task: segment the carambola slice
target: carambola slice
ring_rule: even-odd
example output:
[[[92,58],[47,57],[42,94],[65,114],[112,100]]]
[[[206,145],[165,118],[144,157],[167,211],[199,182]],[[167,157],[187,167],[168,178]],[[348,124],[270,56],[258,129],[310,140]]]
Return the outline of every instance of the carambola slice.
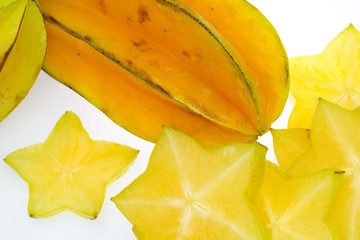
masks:
[[[296,57],[289,59],[291,85],[290,90],[291,94],[296,98],[296,103],[289,120],[289,127],[294,128],[310,128],[311,119],[316,105],[316,99],[321,98],[333,102],[347,109],[352,110],[360,105],[360,33],[351,23],[347,28],[332,40],[321,54]]]
[[[113,199],[119,209],[129,220],[134,226],[134,232],[142,239],[251,239],[267,239],[264,227],[253,201],[254,196],[261,183],[264,166],[265,155],[266,149],[257,143],[249,144],[234,144],[213,148],[204,148],[190,137],[169,127],[164,127],[164,131],[158,141],[150,158],[148,167],[144,173]]]
[[[330,218],[332,207],[342,182],[344,171],[329,169],[321,170],[314,173],[293,177],[285,173],[285,171],[276,165],[268,162],[265,169],[264,180],[257,197],[257,204],[264,218],[271,239],[277,240],[294,239],[292,240],[309,239],[320,239],[325,240],[336,239],[340,239],[340,235],[336,230]]]
[[[317,105],[313,119],[312,126],[310,130],[310,148],[296,160],[289,169],[288,173],[292,175],[307,174],[325,168],[332,168],[341,169],[345,171],[344,181],[334,205],[334,209],[332,219],[335,225],[339,230],[343,239],[355,240],[360,238],[360,170],[360,115],[355,111],[347,110],[333,103],[320,99]]]
[[[5,162],[15,169],[19,174],[29,185],[29,197],[28,212],[31,217],[46,217],[56,214],[65,210],[69,210],[84,217],[91,218],[96,218],[100,210],[104,200],[106,186],[124,174],[134,160],[138,152],[128,147],[115,143],[95,140],[91,140],[82,125],[78,117],[73,112],[66,112],[60,119],[51,133],[44,143],[33,145],[16,151],[10,154],[5,158]]]

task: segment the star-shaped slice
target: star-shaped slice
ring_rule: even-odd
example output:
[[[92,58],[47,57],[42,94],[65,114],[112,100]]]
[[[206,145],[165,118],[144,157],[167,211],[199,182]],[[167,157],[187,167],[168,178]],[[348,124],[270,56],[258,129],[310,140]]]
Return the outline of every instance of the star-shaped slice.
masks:
[[[267,239],[265,229],[260,216],[254,204],[254,196],[261,184],[264,167],[266,148],[257,143],[245,144],[234,144],[211,148],[204,148],[188,136],[168,127],[164,127],[163,132],[156,145],[150,158],[148,167],[144,173],[115,197],[113,199],[118,208],[134,226],[134,232],[139,239],[159,239],[163,240],[170,239],[196,239],[200,240],[221,239]]]
[[[265,169],[264,180],[256,200],[258,206],[261,211],[270,234],[274,240],[286,240],[321,239],[325,240],[336,239],[340,239],[339,235],[336,231],[331,222],[330,217],[331,208],[341,185],[344,172],[330,169],[323,170],[302,176],[296,177],[290,177],[278,166],[268,162]]]
[[[316,99],[323,98],[329,101],[336,103],[345,108],[351,110],[360,105],[360,32],[351,24],[335,38],[330,43],[322,53],[318,55],[314,55],[291,58],[289,61],[291,86],[290,89],[291,94],[295,97],[296,103],[289,120],[289,128],[310,128],[311,120],[315,107]]]
[[[69,210],[82,216],[89,218],[96,218],[100,210],[104,200],[106,186],[121,176],[130,166],[137,155],[138,151],[126,146],[111,142],[91,140],[82,125],[78,117],[73,112],[66,112],[60,119],[51,133],[44,143],[30,146],[16,151],[10,154],[5,158],[5,162],[18,172],[21,177],[29,184],[29,197],[28,212],[31,217],[46,217],[56,214],[65,210]]]
[[[274,151],[278,162],[281,167],[286,170],[291,166],[296,159],[309,149],[310,144],[309,135],[310,132],[309,129],[297,128],[292,128],[288,129],[271,129],[271,133],[273,138]]]
[[[332,218],[336,226],[340,231],[342,238],[347,240],[360,239],[360,116],[355,109],[354,111],[347,110],[335,104],[320,99],[317,105],[310,131],[310,148],[295,161],[288,171],[288,173],[293,175],[310,173],[325,168],[335,168],[345,170],[344,182],[334,206],[334,210]]]
[[[295,161],[295,160],[308,150],[310,146],[310,129],[300,128],[290,128],[286,129],[270,129],[273,139],[274,151],[278,162],[281,167],[286,171]],[[352,111],[360,116],[360,107],[359,107],[355,109]]]

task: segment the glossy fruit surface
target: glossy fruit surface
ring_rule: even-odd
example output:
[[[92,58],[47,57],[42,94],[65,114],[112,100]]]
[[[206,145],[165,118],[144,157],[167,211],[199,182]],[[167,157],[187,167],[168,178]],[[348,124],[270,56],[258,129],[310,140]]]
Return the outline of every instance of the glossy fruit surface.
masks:
[[[1,36],[0,47],[0,122],[19,104],[26,95],[34,83],[42,66],[44,59],[46,47],[46,32],[42,16],[37,3],[31,0],[17,0],[13,1],[2,1],[0,4],[0,32]]]
[[[191,135],[203,144],[210,146],[237,141],[249,141],[264,133],[278,116],[284,106],[288,91],[287,60],[285,52],[275,31],[269,23],[257,10],[246,3],[233,5],[244,18],[226,19],[218,26],[207,20],[208,16],[176,0],[98,1],[41,0],[40,4],[45,18],[49,42],[44,68],[50,75],[77,91],[121,126],[133,133],[147,140],[156,141],[161,132],[161,126],[165,124]],[[231,22],[233,27],[241,23],[249,27],[240,30],[242,38],[228,36],[221,31],[225,29],[226,22]],[[251,38],[251,47],[245,36],[250,36],[260,34],[260,38]],[[246,16],[257,21],[254,25],[248,24],[250,20]],[[259,67],[268,65],[274,71]],[[257,46],[263,46],[263,50],[259,50]],[[265,44],[261,39],[267,39]],[[262,63],[256,62],[262,59]]]

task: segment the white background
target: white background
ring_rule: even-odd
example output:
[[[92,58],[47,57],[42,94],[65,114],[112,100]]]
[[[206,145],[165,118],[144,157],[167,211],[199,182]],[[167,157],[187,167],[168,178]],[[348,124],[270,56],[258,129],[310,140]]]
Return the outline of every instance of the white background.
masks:
[[[46,219],[32,219],[27,214],[28,186],[8,165],[0,160],[0,240],[14,240],[27,239],[31,240],[84,239],[90,240],[101,239],[122,239],[127,240],[135,239],[131,230],[131,225],[110,200],[134,179],[145,170],[153,145],[130,134],[112,122],[102,113],[77,94],[45,74],[42,71],[34,86],[24,100],[5,120],[0,123],[0,159],[4,158],[13,151],[45,140],[61,115],[68,110],[75,112],[80,118],[84,126],[92,139],[112,141],[125,144],[141,151],[132,168],[120,179],[108,187],[103,207],[97,219],[93,220],[85,219],[69,212],[65,212]],[[360,2],[355,0],[250,0],[272,23],[279,33],[289,57],[320,53],[331,40],[351,23],[359,29],[360,25]],[[288,117],[292,107],[290,103],[288,103],[281,117],[273,124],[273,128],[286,128]],[[272,148],[272,139],[270,133],[267,133],[258,140],[269,148],[267,159],[276,162]]]

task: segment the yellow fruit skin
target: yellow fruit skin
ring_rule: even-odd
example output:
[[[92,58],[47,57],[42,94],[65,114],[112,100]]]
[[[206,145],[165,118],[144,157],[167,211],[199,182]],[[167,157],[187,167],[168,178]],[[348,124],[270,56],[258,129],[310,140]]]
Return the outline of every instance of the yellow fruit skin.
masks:
[[[240,59],[234,52],[233,42],[206,21],[206,16],[202,16],[181,2],[174,0],[169,1],[165,0],[154,1],[144,0],[114,2],[109,0],[99,1],[41,0],[40,4],[46,20],[50,46],[45,61],[44,68],[48,73],[84,96],[121,126],[141,137],[154,142],[160,136],[162,124],[168,125],[193,136],[203,144],[210,146],[232,142],[235,138],[242,141],[254,139],[268,129],[280,109],[287,94],[287,64],[281,44],[276,34],[262,15],[255,13],[254,18],[259,20],[258,29],[264,24],[265,29],[262,36],[269,36],[276,50],[268,54],[283,61],[273,61],[277,69],[274,74],[285,83],[276,89],[284,94],[274,94],[261,84],[261,91],[256,87],[260,80],[256,79],[254,72],[258,73],[258,79],[275,79],[257,69],[255,64],[250,64],[251,60]],[[96,74],[86,74],[79,78],[77,72],[79,67],[85,69],[84,62],[72,67],[68,65],[69,58],[58,49],[59,45],[80,56],[84,52],[90,52],[86,45],[99,55],[91,68]],[[123,82],[137,85],[132,94],[137,97],[137,101],[121,102],[106,94],[113,89],[119,89],[118,96],[127,95],[128,90],[122,86]],[[119,73],[117,78],[109,80],[100,73],[109,71],[109,65]],[[60,35],[58,31],[65,31],[69,36],[65,44],[64,37],[59,39],[51,36]],[[208,122],[201,130],[199,118],[205,118]],[[93,91],[99,83],[104,89]],[[144,102],[150,102],[147,107],[138,107]],[[268,97],[264,98],[261,93],[270,92]],[[274,105],[276,110],[264,109]],[[252,42],[261,42],[261,39],[252,39]],[[76,42],[80,40],[84,43],[82,47]],[[250,72],[248,63],[254,67]],[[268,116],[266,112],[272,112],[273,116]],[[144,91],[152,93],[144,96]],[[169,112],[164,109],[175,108]],[[205,130],[208,126],[214,130]],[[242,5],[234,5],[240,9]],[[282,69],[278,77],[278,69]],[[107,99],[105,106],[103,99]],[[186,115],[186,119],[181,118]]]
[[[232,144],[211,148],[204,148],[189,136],[168,127],[164,127],[164,131],[156,144],[149,161],[146,171],[130,185],[112,199],[118,208],[129,220],[134,226],[133,231],[139,239],[235,239],[268,239],[259,213],[254,204],[254,198],[261,183],[264,167],[266,148],[257,143],[247,144]]]
[[[14,44],[17,37],[20,25],[26,8],[27,0],[20,0],[6,3],[6,1],[2,1],[0,7],[0,32],[2,33],[2,37],[0,43],[0,69],[1,69],[6,59],[9,52]]]
[[[41,68],[44,59],[46,47],[46,32],[42,16],[37,4],[33,1],[27,1],[27,4],[20,25],[13,43],[9,49],[5,52],[5,56],[0,56],[0,122],[19,104],[26,95],[34,83]],[[16,0],[7,7],[9,7],[15,4],[21,3],[21,0]]]

